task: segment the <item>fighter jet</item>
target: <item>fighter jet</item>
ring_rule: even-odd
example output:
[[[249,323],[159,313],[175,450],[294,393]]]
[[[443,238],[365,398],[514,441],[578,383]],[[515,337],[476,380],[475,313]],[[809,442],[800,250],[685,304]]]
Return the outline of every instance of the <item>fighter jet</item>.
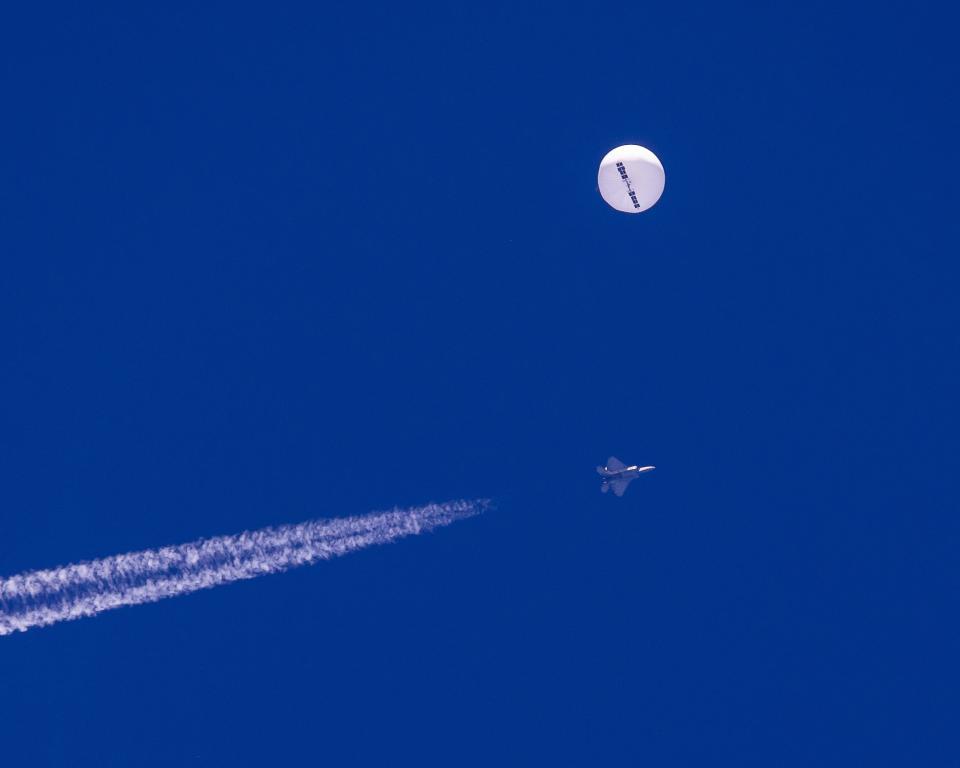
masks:
[[[600,490],[605,493],[612,489],[614,494],[619,497],[623,495],[630,482],[641,474],[653,470],[654,466],[628,466],[612,455],[607,461],[605,466],[597,466],[597,472],[604,478]]]

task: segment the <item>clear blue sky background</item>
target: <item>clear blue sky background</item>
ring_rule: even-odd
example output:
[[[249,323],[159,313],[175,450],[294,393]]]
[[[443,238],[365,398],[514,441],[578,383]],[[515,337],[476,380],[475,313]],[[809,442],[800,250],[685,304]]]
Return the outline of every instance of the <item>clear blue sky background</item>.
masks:
[[[3,112],[0,128],[0,516],[0,574],[270,525],[461,497],[492,496],[498,511],[439,532],[307,569],[0,639],[0,738],[5,766],[318,765],[957,765],[958,342],[956,20],[912,3],[766,4],[430,4],[109,6],[37,5],[8,12],[1,31]],[[606,208],[595,189],[599,158],[622,142],[650,146],[666,165],[666,194],[650,213],[629,217]],[[599,495],[594,466],[610,455],[659,466],[620,499]]]

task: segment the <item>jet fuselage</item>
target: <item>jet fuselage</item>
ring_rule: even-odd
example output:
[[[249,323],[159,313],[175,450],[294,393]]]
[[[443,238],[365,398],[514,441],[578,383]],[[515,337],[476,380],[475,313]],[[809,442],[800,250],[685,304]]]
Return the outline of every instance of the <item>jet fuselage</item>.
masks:
[[[632,479],[637,477],[642,473],[654,470],[656,466],[639,466],[635,465],[618,470],[611,470],[606,467],[597,467],[598,473],[605,477],[612,478],[628,478]]]
[[[597,472],[604,478],[601,485],[601,492],[606,493],[611,490],[617,496],[622,496],[630,482],[641,474],[654,470],[654,466],[625,465],[615,457],[611,456],[605,466],[597,466]]]

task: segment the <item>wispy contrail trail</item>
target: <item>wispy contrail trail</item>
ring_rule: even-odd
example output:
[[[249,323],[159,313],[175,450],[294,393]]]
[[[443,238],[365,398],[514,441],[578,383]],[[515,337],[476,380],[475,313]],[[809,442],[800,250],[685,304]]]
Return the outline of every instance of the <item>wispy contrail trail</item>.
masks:
[[[119,555],[98,560],[21,574],[0,580],[0,635],[93,615],[109,609],[146,603],[339,556],[375,544],[383,544],[479,514],[490,504],[484,500],[451,502],[360,516],[315,521],[195,541],[191,543]]]

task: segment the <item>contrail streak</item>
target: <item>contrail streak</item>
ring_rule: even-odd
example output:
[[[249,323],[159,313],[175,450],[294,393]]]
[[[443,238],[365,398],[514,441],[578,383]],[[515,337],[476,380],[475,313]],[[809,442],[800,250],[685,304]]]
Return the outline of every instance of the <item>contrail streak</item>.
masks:
[[[486,500],[451,502],[351,517],[322,520],[200,540],[191,543],[119,555],[0,579],[0,635],[93,615],[110,609],[147,603],[340,556],[359,549],[427,531],[479,514],[490,505]]]

